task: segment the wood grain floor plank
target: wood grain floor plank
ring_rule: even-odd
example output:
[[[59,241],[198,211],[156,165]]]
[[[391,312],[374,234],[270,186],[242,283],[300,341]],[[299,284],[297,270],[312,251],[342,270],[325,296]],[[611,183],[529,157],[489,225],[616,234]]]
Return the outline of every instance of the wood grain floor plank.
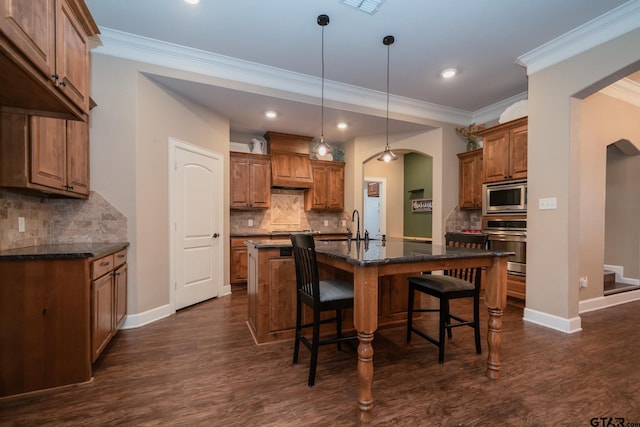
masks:
[[[315,388],[306,387],[309,353],[302,348],[299,365],[291,365],[292,341],[255,346],[246,324],[246,291],[240,286],[233,286],[233,295],[205,302],[141,328],[119,332],[95,366],[93,383],[57,391],[0,401],[0,425],[5,426],[194,426],[356,426],[356,351],[348,347],[338,353],[333,346],[321,347]],[[592,417],[624,417],[627,422],[640,422],[640,371],[637,360],[640,353],[640,301],[581,315],[583,332],[568,335],[522,321],[523,306],[512,300],[505,311],[502,351],[502,378],[494,382],[485,377],[486,337],[483,329],[483,355],[475,355],[471,328],[457,328],[446,350],[444,365],[437,364],[437,347],[416,336],[408,346],[404,341],[404,326],[381,329],[374,340],[375,357],[374,398],[375,426],[588,425]],[[435,327],[435,320],[420,320],[424,327]],[[488,321],[484,308],[482,322]]]

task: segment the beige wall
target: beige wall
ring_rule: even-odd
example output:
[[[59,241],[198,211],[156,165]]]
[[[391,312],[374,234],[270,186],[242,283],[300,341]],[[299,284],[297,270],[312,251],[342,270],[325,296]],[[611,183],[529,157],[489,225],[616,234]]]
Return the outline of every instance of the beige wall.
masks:
[[[91,129],[91,180],[93,189],[99,192],[128,218],[128,238],[131,243],[129,261],[129,296],[128,309],[130,314],[137,314],[167,306],[169,302],[168,165],[168,138],[172,137],[224,155],[224,176],[228,176],[229,125],[228,120],[164,89],[140,73],[145,72],[171,75],[171,71],[164,68],[92,53],[92,96],[99,105],[94,110]],[[228,245],[224,245],[224,284],[228,284]],[[228,236],[229,224],[228,210],[225,209],[224,236]],[[228,181],[222,198],[228,206]]]
[[[456,207],[458,200],[458,160],[456,154],[465,150],[465,144],[455,133],[455,125],[440,123],[434,123],[435,129],[427,132],[411,134],[394,135],[390,136],[389,144],[392,150],[401,151],[412,151],[431,156],[433,160],[433,243],[444,243],[445,221],[450,212]],[[355,207],[362,213],[365,169],[364,163],[371,159],[376,162],[375,157],[383,151],[386,140],[384,136],[358,138],[346,148],[348,155],[347,162],[353,164],[353,175],[349,180],[345,180],[345,185],[350,184],[345,191],[352,195]],[[395,173],[402,174],[402,169],[394,166],[393,181],[399,183],[399,188],[393,188],[389,185],[389,192],[397,191],[400,202],[396,205],[387,204],[386,232],[390,236],[402,236],[402,225],[392,214],[393,206],[402,206],[403,178],[400,174],[396,179]],[[368,170],[366,176],[370,176]]]
[[[580,301],[598,297],[603,295],[603,272],[605,261],[605,201],[608,196],[606,186],[607,162],[607,146],[622,138],[640,142],[640,109],[617,99],[599,93],[586,98],[576,107],[579,112],[579,120],[575,125],[579,128],[580,144],[580,230],[579,275],[588,277],[589,286],[580,290]],[[619,204],[617,209],[628,211],[630,206]],[[638,227],[636,223],[630,232],[637,234]],[[637,254],[638,239],[636,239],[634,248]],[[632,191],[637,192],[638,180]],[[612,224],[612,232],[616,232],[617,227]],[[620,227],[626,227],[620,222]]]
[[[529,185],[527,287],[527,307],[524,318],[531,318],[532,312],[541,313],[553,322],[557,320],[561,328],[571,331],[580,329],[578,313],[581,246],[586,243],[580,236],[584,231],[581,220],[583,185],[581,178],[581,150],[585,150],[580,126],[579,107],[580,100],[571,100],[574,95],[590,88],[594,91],[601,88],[595,84],[640,60],[640,30],[636,30],[614,40],[535,73],[529,75],[529,112],[528,179]],[[554,210],[537,210],[538,199],[555,196],[558,200],[558,208]]]

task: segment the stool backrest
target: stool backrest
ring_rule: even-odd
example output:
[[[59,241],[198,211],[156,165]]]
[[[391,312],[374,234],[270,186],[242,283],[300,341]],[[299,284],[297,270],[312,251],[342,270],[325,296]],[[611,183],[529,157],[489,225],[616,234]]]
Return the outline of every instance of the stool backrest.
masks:
[[[446,232],[445,237],[447,246],[462,247],[472,249],[486,249],[488,240],[488,235],[479,233],[476,234],[455,232]],[[465,268],[446,270],[444,274],[471,282],[475,284],[478,289],[480,285],[481,273],[481,268],[469,267],[471,268]]]
[[[314,237],[310,234],[301,233],[291,235],[291,240],[293,247],[293,252],[295,264],[297,289],[298,291],[310,296],[315,300],[319,301],[319,278],[315,248]]]

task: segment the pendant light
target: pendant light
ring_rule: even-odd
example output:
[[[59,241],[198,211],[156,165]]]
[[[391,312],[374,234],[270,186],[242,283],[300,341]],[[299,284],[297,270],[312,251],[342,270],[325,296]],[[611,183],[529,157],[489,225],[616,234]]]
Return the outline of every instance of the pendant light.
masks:
[[[398,157],[391,150],[389,146],[389,79],[390,49],[390,45],[394,43],[395,40],[393,35],[388,35],[383,38],[383,43],[387,48],[388,52],[387,59],[387,88],[386,121],[386,145],[384,150],[381,154],[376,160],[381,161],[387,162],[397,160]]]
[[[317,144],[313,147],[312,152],[320,156],[323,156],[332,152],[333,150],[331,146],[324,141],[324,27],[328,25],[330,21],[329,16],[325,14],[322,14],[317,17],[317,22],[322,28],[322,48],[321,52],[322,74],[321,97],[321,135]]]

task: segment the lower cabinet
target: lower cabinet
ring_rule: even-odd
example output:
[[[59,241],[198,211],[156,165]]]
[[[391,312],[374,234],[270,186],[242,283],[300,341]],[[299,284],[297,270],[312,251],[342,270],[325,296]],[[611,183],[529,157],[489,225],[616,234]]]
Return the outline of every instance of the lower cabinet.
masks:
[[[230,247],[230,284],[247,283],[247,248],[244,242],[247,238],[231,238]]]
[[[0,398],[91,381],[92,375],[92,364],[108,344],[126,317],[127,274],[126,251],[121,246],[109,254],[96,259],[86,258],[44,257],[33,259],[29,257],[18,259],[0,258],[0,393]]]
[[[123,323],[126,315],[127,271],[126,260],[126,249],[93,261],[91,265],[91,297],[92,301],[91,320],[91,336],[92,362],[97,359]]]

